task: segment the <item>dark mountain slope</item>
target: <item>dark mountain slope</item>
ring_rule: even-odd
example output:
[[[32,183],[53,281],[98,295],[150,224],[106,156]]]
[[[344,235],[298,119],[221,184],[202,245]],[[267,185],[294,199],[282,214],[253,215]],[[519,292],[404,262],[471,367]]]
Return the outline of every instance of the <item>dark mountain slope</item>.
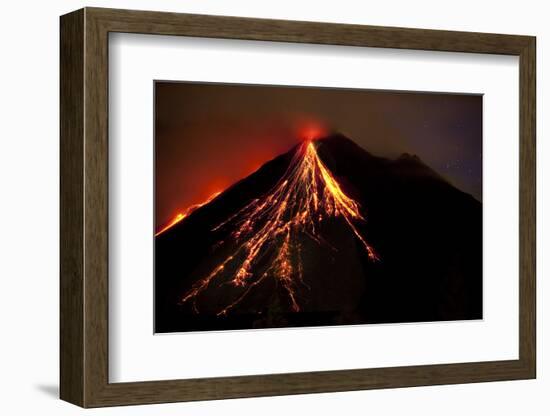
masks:
[[[317,153],[347,196],[358,202],[367,221],[358,221],[356,227],[378,254],[379,261],[372,261],[341,216],[317,223],[317,231],[328,244],[320,244],[305,234],[298,234],[304,283],[297,286],[296,295],[301,310],[293,311],[285,288],[272,279],[263,280],[229,313],[218,317],[215,313],[241,293],[242,289],[223,283],[228,277],[218,281],[198,296],[196,304],[180,303],[182,296],[236,247],[231,238],[231,226],[214,229],[252,201],[268,193],[284,175],[299,150],[299,146],[263,165],[259,170],[236,184],[155,239],[155,327],[156,332],[263,327],[477,319],[482,317],[482,208],[478,201],[455,188],[415,156],[405,154],[394,161],[373,156],[342,135],[335,134],[315,142]]]

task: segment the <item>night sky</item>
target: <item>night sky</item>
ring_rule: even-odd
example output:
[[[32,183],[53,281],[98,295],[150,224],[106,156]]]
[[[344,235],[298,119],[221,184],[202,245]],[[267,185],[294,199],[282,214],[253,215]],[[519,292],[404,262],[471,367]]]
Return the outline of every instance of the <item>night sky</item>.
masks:
[[[432,93],[412,93],[348,89],[326,89],[316,88],[170,82],[155,82],[155,204],[157,229],[187,207],[205,200],[213,193],[221,191],[254,171],[267,161],[288,150],[309,132],[338,131],[344,134],[373,155],[394,158],[405,152],[418,155],[424,162],[460,189],[481,201],[482,183],[482,96]]]

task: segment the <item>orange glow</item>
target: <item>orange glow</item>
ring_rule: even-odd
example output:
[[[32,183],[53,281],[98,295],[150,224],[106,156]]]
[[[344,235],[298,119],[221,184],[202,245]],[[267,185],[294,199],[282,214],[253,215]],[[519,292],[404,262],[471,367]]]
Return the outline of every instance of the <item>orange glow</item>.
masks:
[[[302,273],[302,249],[300,236],[307,236],[320,244],[327,244],[318,233],[319,225],[327,219],[338,217],[343,218],[373,262],[378,258],[373,248],[369,245],[356,227],[356,222],[365,220],[360,211],[359,205],[343,191],[337,181],[319,157],[316,148],[316,143],[312,137],[307,139],[300,146],[283,177],[268,193],[254,200],[223,223],[219,224],[213,231],[230,226],[232,239],[237,242],[237,247],[205,277],[197,281],[181,299],[181,303],[192,302],[193,308],[198,313],[197,296],[209,288],[215,279],[220,283],[228,283],[243,290],[232,302],[218,311],[218,315],[225,315],[248,295],[252,289],[267,279],[275,279],[286,292],[291,310],[295,312],[301,311],[298,296],[298,289],[304,285]]]
[[[194,211],[199,208],[207,204],[217,197],[222,191],[218,191],[213,194],[206,200],[200,203],[192,205],[182,212],[178,213],[172,220],[168,222],[168,224],[163,227],[155,233],[155,237],[163,233],[187,217]]]
[[[298,133],[300,138],[305,141],[310,141],[321,138],[327,134],[327,130],[321,123],[317,122],[309,121],[310,122],[303,123],[300,128]]]

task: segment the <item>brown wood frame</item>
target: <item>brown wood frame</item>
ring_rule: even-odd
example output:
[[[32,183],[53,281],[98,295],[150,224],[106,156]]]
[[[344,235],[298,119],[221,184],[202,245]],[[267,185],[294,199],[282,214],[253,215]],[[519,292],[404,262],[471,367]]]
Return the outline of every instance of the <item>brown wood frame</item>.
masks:
[[[535,83],[536,41],[534,37],[523,36],[305,22],[93,8],[84,8],[61,17],[61,83],[60,100],[61,158],[60,325],[60,395],[63,400],[85,407],[90,407],[341,391],[536,378],[535,280],[535,155],[535,115],[536,97]],[[359,46],[513,55],[520,56],[520,142],[520,189],[519,360],[345,370],[299,373],[124,383],[108,383],[108,78],[108,32],[118,32]]]

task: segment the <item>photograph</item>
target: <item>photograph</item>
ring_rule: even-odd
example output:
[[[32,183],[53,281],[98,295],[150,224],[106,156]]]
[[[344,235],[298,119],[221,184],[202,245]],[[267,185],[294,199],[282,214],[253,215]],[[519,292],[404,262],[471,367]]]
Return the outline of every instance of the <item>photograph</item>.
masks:
[[[201,331],[476,320],[483,319],[482,122],[483,95],[479,94],[375,90],[317,87],[187,82],[158,80],[154,82],[154,278],[154,333]]]
[[[494,7],[463,6],[447,14],[435,7],[381,4],[364,14],[359,1],[350,9],[338,3],[331,10],[295,2],[286,10],[248,1],[250,7],[198,7],[144,4],[135,9],[75,5],[63,0],[66,9],[39,10],[39,30],[10,30],[20,38],[12,44],[22,81],[7,75],[11,109],[22,108],[21,117],[7,117],[13,127],[9,142],[22,148],[23,162],[6,150],[9,184],[14,181],[13,212],[3,216],[14,231],[9,247],[21,246],[21,256],[6,256],[14,265],[5,280],[19,286],[6,292],[7,335],[14,333],[15,356],[35,343],[40,351],[17,360],[8,352],[7,380],[27,380],[34,388],[9,389],[9,409],[50,409],[52,414],[75,414],[89,408],[142,413],[145,408],[224,414],[336,413],[339,409],[368,409],[376,413],[437,415],[470,413],[474,402],[477,413],[536,414],[547,394],[550,377],[540,379],[540,299],[541,254],[541,168],[546,162],[538,144],[537,103],[541,97],[541,57],[549,27],[540,8],[523,4],[502,12],[495,24]],[[35,71],[38,59],[48,56],[45,67]],[[60,105],[42,105],[52,96]],[[36,365],[28,365],[28,356],[38,356]],[[30,184],[16,184],[25,174]]]

